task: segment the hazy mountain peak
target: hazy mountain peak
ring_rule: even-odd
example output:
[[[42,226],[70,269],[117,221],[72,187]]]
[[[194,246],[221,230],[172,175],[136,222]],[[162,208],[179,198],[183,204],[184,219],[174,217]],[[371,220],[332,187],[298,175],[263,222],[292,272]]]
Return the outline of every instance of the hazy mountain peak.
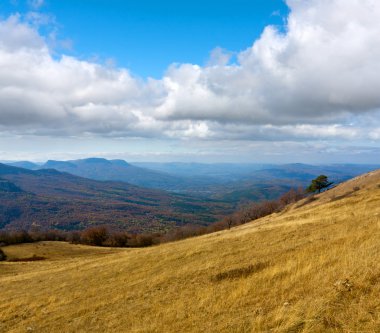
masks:
[[[126,166],[130,166],[131,165],[124,160],[118,159],[113,159],[115,160],[110,160],[110,162],[114,165],[128,167]]]
[[[71,162],[78,163],[95,164],[111,164],[111,161],[108,160],[104,158],[91,157],[93,158],[89,158],[73,161]]]
[[[58,166],[66,166],[75,167],[77,166],[73,163],[69,161],[63,161],[49,160],[41,167],[44,168],[54,168]]]

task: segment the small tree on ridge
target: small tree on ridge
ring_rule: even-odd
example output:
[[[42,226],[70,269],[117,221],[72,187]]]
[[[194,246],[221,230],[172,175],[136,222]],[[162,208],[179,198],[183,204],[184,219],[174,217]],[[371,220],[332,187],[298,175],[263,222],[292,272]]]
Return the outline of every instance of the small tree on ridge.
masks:
[[[311,184],[306,188],[307,192],[312,193],[316,192],[320,193],[323,189],[327,188],[333,184],[333,182],[329,182],[328,179],[329,178],[325,175],[321,175],[316,178],[312,180]]]

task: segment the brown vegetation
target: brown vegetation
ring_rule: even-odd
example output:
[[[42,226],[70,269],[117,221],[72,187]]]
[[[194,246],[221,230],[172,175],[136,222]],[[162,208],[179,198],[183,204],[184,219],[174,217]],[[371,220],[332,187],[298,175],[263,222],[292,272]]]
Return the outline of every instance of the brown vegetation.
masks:
[[[0,244],[6,245],[44,241],[68,241],[72,243],[98,246],[121,247],[143,247],[189,238],[227,229],[249,222],[282,210],[288,205],[304,198],[304,191],[300,188],[298,189],[292,189],[276,200],[264,201],[257,203],[253,203],[242,208],[233,214],[227,216],[221,220],[208,226],[203,226],[188,224],[182,227],[175,228],[165,233],[144,233],[136,234],[123,231],[113,231],[112,227],[102,226],[93,226],[80,231],[41,230],[33,227],[31,231],[0,231]]]

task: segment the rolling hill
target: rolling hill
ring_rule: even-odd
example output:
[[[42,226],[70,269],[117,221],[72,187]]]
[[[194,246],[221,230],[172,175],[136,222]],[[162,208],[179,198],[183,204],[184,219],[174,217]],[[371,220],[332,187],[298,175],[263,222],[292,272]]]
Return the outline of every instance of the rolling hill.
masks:
[[[11,166],[23,168],[31,170],[35,170],[39,169],[41,165],[39,164],[28,161],[18,161],[14,162],[1,162],[10,166]]]
[[[114,249],[92,248],[62,243],[44,243],[5,247],[4,251],[11,259],[29,257],[35,254],[47,259],[34,262],[0,262],[0,332],[146,332],[285,332],[289,333],[334,332],[379,332],[380,254],[380,170],[353,179],[313,198],[293,204],[284,211],[232,229],[191,239],[144,249]]]
[[[178,194],[171,194],[160,190],[146,189],[122,182],[98,181],[88,179],[57,171],[53,169],[31,170],[0,164],[0,228],[7,228],[28,229],[33,226],[44,229],[53,228],[65,230],[83,229],[88,226],[106,224],[114,228],[134,232],[163,230],[188,223],[206,225],[219,219],[227,211],[231,211],[232,207],[224,203],[214,200],[206,200]]]

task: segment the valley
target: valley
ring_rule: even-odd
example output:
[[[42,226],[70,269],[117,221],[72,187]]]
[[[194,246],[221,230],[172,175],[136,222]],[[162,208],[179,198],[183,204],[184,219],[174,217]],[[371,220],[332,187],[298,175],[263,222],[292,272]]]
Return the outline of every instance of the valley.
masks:
[[[53,169],[29,170],[0,164],[0,228],[30,229],[32,227],[45,229],[76,230],[98,225],[108,225],[112,228],[132,232],[153,232],[162,231],[186,224],[207,225],[218,220],[233,210],[233,206],[221,201],[165,192],[166,191],[143,188],[123,182],[103,181],[92,180],[57,171]]]

